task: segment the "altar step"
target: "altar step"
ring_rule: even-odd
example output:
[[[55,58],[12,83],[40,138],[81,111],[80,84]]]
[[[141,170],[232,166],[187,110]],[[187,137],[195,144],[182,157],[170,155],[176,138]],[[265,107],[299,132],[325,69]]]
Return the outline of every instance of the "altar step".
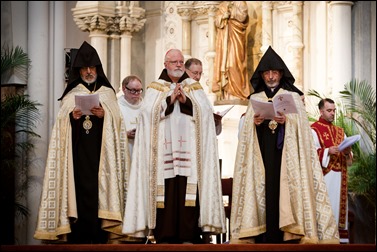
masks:
[[[89,245],[87,244],[79,245],[74,245],[61,244],[57,245],[0,245],[0,251],[376,251],[376,244],[320,244],[316,245],[310,244],[250,244],[246,245],[234,244],[194,244],[196,245],[188,244],[181,244],[177,245],[173,244],[110,244]]]

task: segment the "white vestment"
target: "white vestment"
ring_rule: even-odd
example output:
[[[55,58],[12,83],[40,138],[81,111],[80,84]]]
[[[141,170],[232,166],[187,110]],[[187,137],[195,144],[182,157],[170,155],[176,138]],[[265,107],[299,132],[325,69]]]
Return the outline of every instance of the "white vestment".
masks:
[[[191,100],[193,108],[193,115],[189,116],[180,112],[178,101],[172,113],[165,117],[165,111],[167,107],[166,99],[173,91],[175,83],[167,82],[161,79],[150,84],[147,89],[143,104],[140,110],[139,121],[136,132],[129,183],[124,219],[123,233],[135,237],[145,237],[151,229],[156,227],[156,212],[158,207],[164,207],[164,179],[175,174],[182,174],[187,177],[186,206],[195,205],[196,187],[199,191],[200,212],[199,225],[204,232],[211,232],[215,234],[226,232],[224,207],[222,198],[221,181],[216,135],[213,113],[213,108],[200,84],[189,78],[181,82],[184,93]],[[168,153],[167,148],[175,140],[175,145],[172,150],[177,150],[174,155],[178,155],[171,171],[167,171],[167,159],[172,160],[172,157],[164,157]],[[184,149],[180,152],[181,143]],[[189,164],[185,159],[189,159]]]
[[[126,130],[128,131],[134,129],[136,129],[138,122],[139,111],[142,104],[142,100],[137,104],[132,104],[127,101],[124,97],[125,96],[122,96],[118,97],[118,103],[124,119],[126,126]],[[132,151],[134,143],[134,139],[128,139],[128,147],[131,158],[132,156]]]

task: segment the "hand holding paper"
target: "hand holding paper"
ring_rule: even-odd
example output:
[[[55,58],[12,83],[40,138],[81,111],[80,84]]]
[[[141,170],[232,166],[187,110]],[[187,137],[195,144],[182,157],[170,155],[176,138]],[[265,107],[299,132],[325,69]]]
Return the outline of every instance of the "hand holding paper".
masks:
[[[99,95],[98,93],[96,94],[89,94],[75,95],[75,100],[76,108],[80,109],[84,115],[93,115],[91,111],[90,111],[93,107],[98,106],[99,106]]]
[[[348,147],[352,145],[358,141],[359,141],[361,137],[358,133],[358,135],[351,136],[346,138],[339,144],[338,149],[340,152],[347,148]]]

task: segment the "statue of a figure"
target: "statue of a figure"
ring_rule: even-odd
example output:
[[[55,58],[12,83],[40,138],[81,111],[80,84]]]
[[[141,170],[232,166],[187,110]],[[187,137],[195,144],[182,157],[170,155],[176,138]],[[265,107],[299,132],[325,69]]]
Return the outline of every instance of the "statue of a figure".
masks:
[[[247,74],[247,48],[246,46],[247,38],[246,30],[249,22],[248,11],[248,7],[246,1],[224,1],[219,6],[215,19],[215,24],[217,28],[216,49],[216,55],[214,65],[214,78],[212,87],[212,91],[221,99],[231,100],[236,99],[246,100],[250,93],[250,86]]]

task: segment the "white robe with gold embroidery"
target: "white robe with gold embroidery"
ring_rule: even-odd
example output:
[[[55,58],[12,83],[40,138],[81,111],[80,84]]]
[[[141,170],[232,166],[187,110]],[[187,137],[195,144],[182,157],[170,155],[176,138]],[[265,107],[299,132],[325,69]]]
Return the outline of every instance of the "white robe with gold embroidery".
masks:
[[[174,127],[174,122],[169,120],[165,117],[166,97],[172,93],[174,83],[159,80],[148,86],[140,113],[133,152],[123,230],[125,234],[136,237],[145,237],[151,229],[155,229],[157,207],[164,207],[164,179],[168,176],[164,172],[164,151],[167,135],[166,126]],[[177,115],[179,107],[175,108],[170,116],[182,116],[186,123],[184,137],[190,142],[192,147],[190,151],[191,169],[186,192],[186,205],[195,204],[196,187],[198,185],[200,206],[200,214],[199,225],[204,232],[222,233],[226,232],[224,207],[222,197],[221,182],[216,135],[212,106],[200,84],[191,79],[185,79],[181,84],[186,95],[193,103],[193,117],[182,114]],[[180,128],[170,130],[180,132]],[[175,138],[174,134],[168,137]]]

